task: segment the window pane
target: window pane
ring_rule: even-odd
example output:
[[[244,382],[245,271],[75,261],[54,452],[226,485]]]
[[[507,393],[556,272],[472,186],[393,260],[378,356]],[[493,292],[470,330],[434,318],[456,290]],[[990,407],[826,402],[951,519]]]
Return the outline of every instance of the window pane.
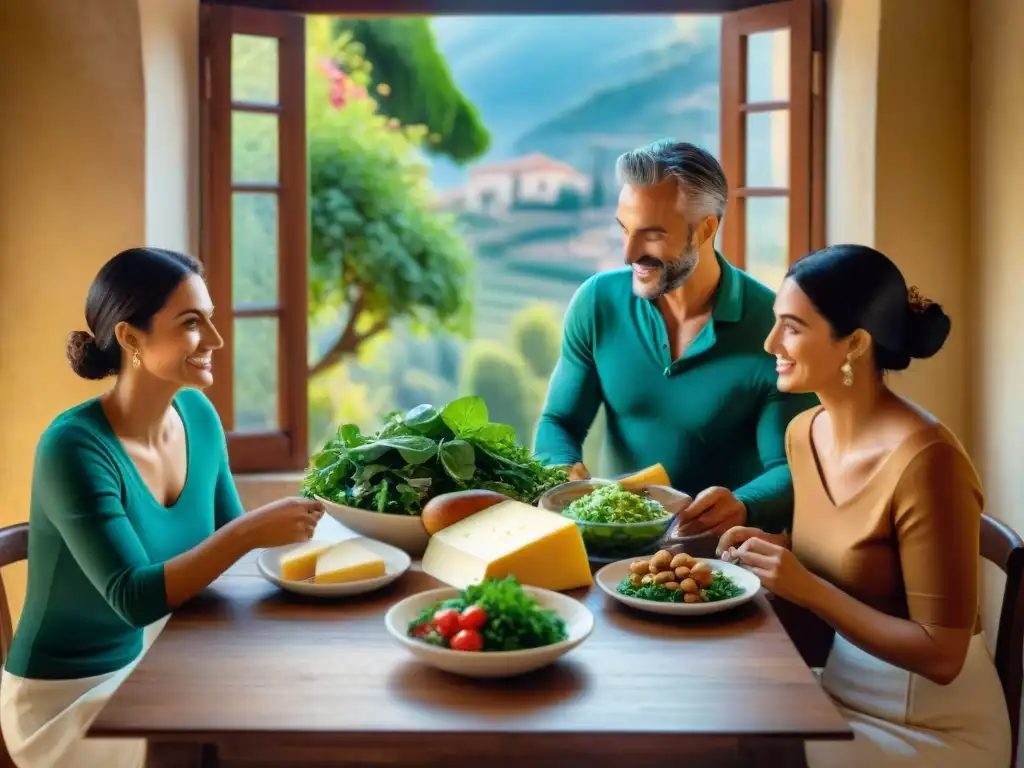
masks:
[[[768,32],[762,32],[749,35],[747,39],[747,102],[788,101],[789,97],[790,65],[790,33],[787,28]]]
[[[232,235],[232,253],[233,307],[248,304],[276,304],[278,300],[278,200],[276,194],[244,193],[234,193],[233,198]]]
[[[234,323],[234,431],[239,432],[261,432],[279,429],[278,405],[278,319],[272,318],[235,318]]]
[[[780,286],[789,263],[789,224],[788,197],[750,197],[745,200],[746,216],[746,236],[745,271],[772,289],[777,290]]]
[[[237,34],[232,36],[231,89],[231,100],[276,104],[278,100],[278,39]]]
[[[232,178],[234,182],[278,182],[278,115],[235,111],[232,115]]]
[[[745,187],[769,187],[786,188],[789,184],[789,113],[787,109],[769,112],[747,114],[746,160]]]

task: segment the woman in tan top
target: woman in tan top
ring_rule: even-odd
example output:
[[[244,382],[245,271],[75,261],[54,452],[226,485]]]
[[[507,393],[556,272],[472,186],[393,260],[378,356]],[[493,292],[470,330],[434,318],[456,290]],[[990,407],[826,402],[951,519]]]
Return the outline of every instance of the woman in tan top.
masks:
[[[783,392],[816,392],[822,405],[793,419],[787,431],[787,454],[793,477],[795,502],[792,538],[749,528],[731,528],[718,544],[721,556],[751,569],[769,590],[816,613],[837,631],[820,682],[852,724],[856,737],[852,742],[808,743],[809,767],[1006,768],[1010,763],[1010,727],[1000,682],[981,635],[978,614],[979,535],[983,496],[979,479],[956,437],[930,414],[894,394],[885,384],[885,372],[905,369],[912,358],[930,357],[943,346],[951,323],[940,307],[909,290],[898,268],[885,255],[864,246],[838,245],[811,254],[792,266],[775,301],[776,322],[765,348],[777,357],[778,387]]]

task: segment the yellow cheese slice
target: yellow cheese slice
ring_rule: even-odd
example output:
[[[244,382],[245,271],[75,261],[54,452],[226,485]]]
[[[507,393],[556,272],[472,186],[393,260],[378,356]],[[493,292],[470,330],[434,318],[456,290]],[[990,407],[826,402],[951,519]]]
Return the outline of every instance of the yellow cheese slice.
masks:
[[[561,515],[516,501],[510,500],[480,511],[434,534],[430,539],[422,560],[422,571],[460,590],[489,578],[502,578],[511,574],[522,584],[559,591],[592,585],[593,578],[581,534],[575,522]]]
[[[618,482],[623,489],[631,491],[638,491],[650,485],[659,485],[671,487],[670,479],[666,471],[662,465],[658,463],[626,477],[622,478]]]
[[[316,541],[309,541],[297,546],[282,557],[280,563],[281,578],[292,581],[303,581],[313,578],[318,557],[331,546],[330,542]]]
[[[386,563],[382,557],[356,540],[344,540],[332,546],[317,559],[313,583],[320,584],[336,584],[375,578],[386,575]]]

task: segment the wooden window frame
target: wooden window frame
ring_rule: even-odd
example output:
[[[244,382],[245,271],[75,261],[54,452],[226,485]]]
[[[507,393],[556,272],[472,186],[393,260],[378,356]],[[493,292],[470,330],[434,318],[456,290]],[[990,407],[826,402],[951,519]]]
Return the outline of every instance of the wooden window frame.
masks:
[[[789,220],[790,263],[808,251],[825,246],[824,179],[825,157],[824,49],[825,45],[824,0],[484,0],[200,0],[200,50],[202,69],[201,137],[202,257],[207,269],[212,297],[223,321],[218,324],[226,341],[210,396],[226,427],[232,470],[239,473],[299,470],[308,462],[307,326],[308,192],[306,156],[304,14],[399,15],[505,14],[722,13],[720,147],[719,157],[730,185],[730,201],[722,225],[722,253],[741,269],[745,266],[745,199],[771,193],[745,188],[746,140],[745,106],[746,34],[785,27],[790,29],[790,133]],[[271,36],[279,39],[279,156],[278,261],[280,334],[278,339],[279,431],[259,435],[234,431],[234,403],[231,211],[231,35],[235,33]],[[248,111],[267,111],[253,105],[234,105]]]
[[[789,264],[825,244],[824,192],[825,138],[824,75],[824,3],[820,0],[784,0],[739,11],[723,16],[720,79],[721,162],[730,186],[729,204],[722,225],[722,243],[724,255],[739,268],[746,268],[746,202],[752,198],[788,197]],[[747,114],[787,109],[789,113],[789,175],[787,188],[752,187],[747,185]],[[785,102],[749,102],[747,96],[747,41],[749,35],[788,28],[790,34],[789,97]]]
[[[262,472],[303,469],[308,461],[307,328],[308,197],[305,104],[305,22],[302,16],[223,5],[201,6],[200,45],[203,75],[200,136],[202,192],[201,253],[224,344],[210,396],[224,423],[232,471],[238,472]],[[233,192],[253,192],[277,195],[277,275],[278,295],[276,305],[234,307],[232,287],[233,254],[232,213]],[[235,318],[275,317],[278,322],[278,429],[267,432],[241,432],[234,429],[234,322]],[[236,111],[278,115],[278,181],[274,183],[235,183],[232,177],[232,113]],[[231,42],[233,34],[248,34],[278,39],[278,104],[256,104],[231,101]]]

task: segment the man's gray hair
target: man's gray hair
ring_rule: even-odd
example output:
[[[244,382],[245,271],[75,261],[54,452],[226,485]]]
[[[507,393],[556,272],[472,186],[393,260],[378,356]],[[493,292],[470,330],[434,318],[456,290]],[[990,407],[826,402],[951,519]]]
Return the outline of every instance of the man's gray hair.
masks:
[[[620,183],[635,186],[651,186],[673,177],[678,185],[680,210],[689,217],[691,226],[707,216],[714,215],[721,221],[724,215],[728,198],[728,185],[722,166],[709,152],[693,144],[666,139],[662,139],[646,146],[629,151],[619,156],[616,162],[616,173]]]

